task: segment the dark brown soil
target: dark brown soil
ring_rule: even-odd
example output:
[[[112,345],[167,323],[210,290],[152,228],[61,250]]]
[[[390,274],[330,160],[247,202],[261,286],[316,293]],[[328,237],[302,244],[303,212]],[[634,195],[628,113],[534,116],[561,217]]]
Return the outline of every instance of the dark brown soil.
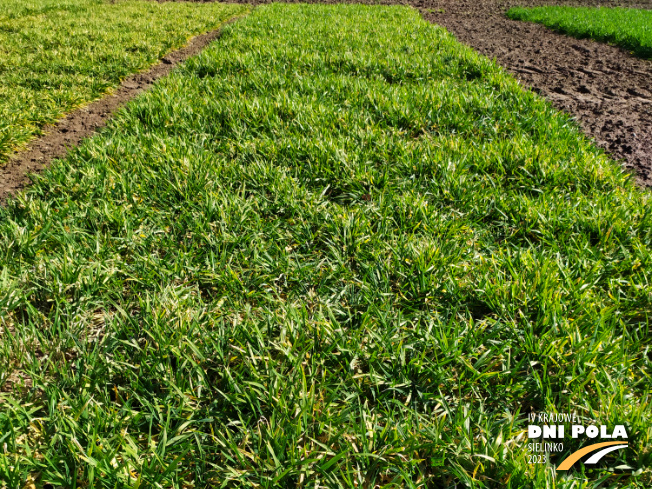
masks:
[[[157,79],[169,74],[174,67],[188,58],[197,54],[210,42],[220,36],[220,31],[216,30],[195,37],[184,47],[170,53],[148,71],[135,74],[125,79],[113,93],[69,114],[55,125],[44,129],[45,135],[32,142],[26,150],[16,152],[5,165],[0,167],[0,202],[30,183],[29,174],[41,171],[55,159],[63,157],[70,148],[76,146],[84,139],[103,127],[113,113],[138,94],[152,86]]]
[[[652,62],[636,58],[618,48],[588,40],[579,40],[555,33],[539,25],[509,20],[504,15],[508,8],[517,5],[592,5],[652,8],[652,0],[621,0],[613,2],[601,2],[594,0],[362,0],[343,0],[347,3],[402,4],[419,8],[425,19],[446,27],[461,41],[487,56],[495,59],[528,87],[544,96],[558,108],[573,115],[588,135],[617,160],[622,160],[626,169],[635,173],[641,186],[652,186]],[[169,55],[159,64],[147,72],[134,75],[123,82],[115,93],[70,114],[24,151],[16,154],[0,171],[0,202],[28,183],[27,173],[40,171],[55,158],[63,157],[68,149],[104,125],[112,113],[137,94],[150,87],[155,80],[168,74],[175,65],[198,52],[219,35],[217,31],[197,37],[186,47]],[[273,0],[234,0],[239,3],[269,3]],[[342,0],[327,0],[319,3],[340,3]]]

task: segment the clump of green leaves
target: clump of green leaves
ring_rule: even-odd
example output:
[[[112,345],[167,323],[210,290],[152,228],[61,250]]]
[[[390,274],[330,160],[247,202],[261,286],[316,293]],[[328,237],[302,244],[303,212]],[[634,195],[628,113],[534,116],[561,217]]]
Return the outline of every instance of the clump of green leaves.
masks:
[[[246,11],[246,7],[233,5],[213,4],[162,3],[130,0],[112,3],[102,0],[3,0],[0,6],[0,166],[4,163],[10,153],[40,133],[43,125],[55,122],[67,112],[93,100],[115,87],[128,75],[147,68],[170,51],[184,45],[191,36],[216,28],[227,19]]]
[[[608,481],[609,487],[642,487],[650,480],[650,343],[652,210],[649,194],[636,188],[616,164],[584,138],[574,123],[490,62],[404,7],[269,5],[225,29],[222,39],[123,110],[107,128],[35,179],[35,184],[0,210],[0,306],[2,321],[0,376],[2,384],[0,478],[16,488],[27,475],[68,487],[223,487],[577,487],[578,480]],[[528,465],[524,413],[554,409],[628,427],[630,448],[606,459],[608,465],[556,477],[550,467]],[[615,474],[609,468],[627,463],[634,469]]]
[[[516,7],[511,9],[507,12],[507,16],[513,19],[539,23],[565,34],[578,38],[588,38],[613,44],[630,51],[642,58],[652,59],[652,10],[624,8],[605,8],[554,6],[546,6],[532,8]]]

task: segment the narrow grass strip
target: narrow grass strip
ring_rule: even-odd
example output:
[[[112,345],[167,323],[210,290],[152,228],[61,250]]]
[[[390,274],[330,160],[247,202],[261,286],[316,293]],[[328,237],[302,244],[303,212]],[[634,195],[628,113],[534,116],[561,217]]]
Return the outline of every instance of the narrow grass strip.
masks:
[[[511,19],[539,23],[557,31],[578,38],[588,38],[612,44],[625,49],[642,58],[652,59],[652,10],[624,8],[584,7],[545,6],[532,8],[516,7],[509,10],[507,14]]]
[[[0,10],[0,166],[12,152],[40,133],[44,125],[54,122],[67,112],[93,100],[115,87],[128,75],[147,68],[172,50],[185,44],[190,37],[216,28],[229,18],[247,10],[244,6],[216,4],[164,3],[128,0],[110,3],[104,0],[3,0]]]
[[[637,189],[617,165],[584,138],[574,123],[497,67],[406,7],[274,5],[257,8],[250,16],[225,28],[223,38],[120,112],[108,128],[42,174],[32,187],[0,209],[0,381],[2,385],[0,479],[13,489],[29,476],[66,487],[377,487],[572,488],[581,480],[608,480],[611,488],[650,485],[650,348],[652,209],[649,193]],[[608,456],[604,464],[557,476],[547,466],[528,464],[526,412],[567,411],[610,425],[625,424],[631,447]],[[578,439],[550,459],[554,465],[579,446]],[[624,464],[633,469],[614,473],[608,468]]]

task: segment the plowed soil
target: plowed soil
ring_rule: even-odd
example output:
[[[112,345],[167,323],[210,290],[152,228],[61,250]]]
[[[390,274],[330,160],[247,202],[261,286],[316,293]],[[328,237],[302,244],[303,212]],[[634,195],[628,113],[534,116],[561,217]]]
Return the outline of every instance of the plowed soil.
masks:
[[[400,4],[416,6],[427,20],[445,27],[464,43],[498,62],[517,77],[524,85],[546,97],[556,107],[574,116],[587,135],[635,175],[636,180],[643,186],[652,187],[652,62],[634,57],[619,48],[588,40],[580,40],[555,33],[543,26],[506,19],[505,13],[510,7],[543,5],[622,6],[651,9],[652,1],[621,0],[614,2],[546,0],[392,0],[352,2],[345,0],[345,3]],[[135,75],[126,80],[114,94],[70,114],[40,139],[35,141],[27,151],[19,153],[0,169],[0,202],[28,183],[27,174],[42,169],[54,159],[64,155],[68,147],[75,145],[104,125],[111,113],[152,84],[154,80],[168,73],[175,64],[198,52],[218,34],[212,33],[197,38],[186,48],[167,56],[162,63],[148,72]],[[269,3],[273,0],[236,1],[240,3]],[[320,3],[341,3],[337,0],[328,0]]]

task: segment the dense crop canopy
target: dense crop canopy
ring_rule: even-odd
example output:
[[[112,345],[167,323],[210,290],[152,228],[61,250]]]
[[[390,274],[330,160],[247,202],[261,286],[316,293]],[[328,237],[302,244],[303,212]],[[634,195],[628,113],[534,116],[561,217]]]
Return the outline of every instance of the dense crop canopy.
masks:
[[[556,409],[595,417],[605,425],[627,424],[631,448],[621,452],[633,469],[649,466],[650,410],[649,406],[652,212],[649,194],[636,188],[618,166],[582,136],[575,124],[494,64],[460,44],[443,29],[423,21],[415,10],[401,7],[274,5],[262,7],[226,29],[222,38],[122,111],[106,130],[70,153],[0,211],[0,380],[4,390],[0,420],[6,451],[0,451],[0,478],[12,484],[29,474],[70,487],[191,487],[350,487],[578,487],[576,479],[555,478],[545,466],[529,466],[525,447],[526,412]]]
[[[1,0],[0,5],[0,167],[4,164],[9,154],[40,133],[45,124],[52,123],[72,109],[96,99],[108,90],[117,86],[127,75],[147,68],[170,51],[185,44],[191,36],[216,28],[227,19],[245,11],[244,6],[217,4],[190,5],[186,3],[163,3],[128,0],[110,3],[103,0]]]

